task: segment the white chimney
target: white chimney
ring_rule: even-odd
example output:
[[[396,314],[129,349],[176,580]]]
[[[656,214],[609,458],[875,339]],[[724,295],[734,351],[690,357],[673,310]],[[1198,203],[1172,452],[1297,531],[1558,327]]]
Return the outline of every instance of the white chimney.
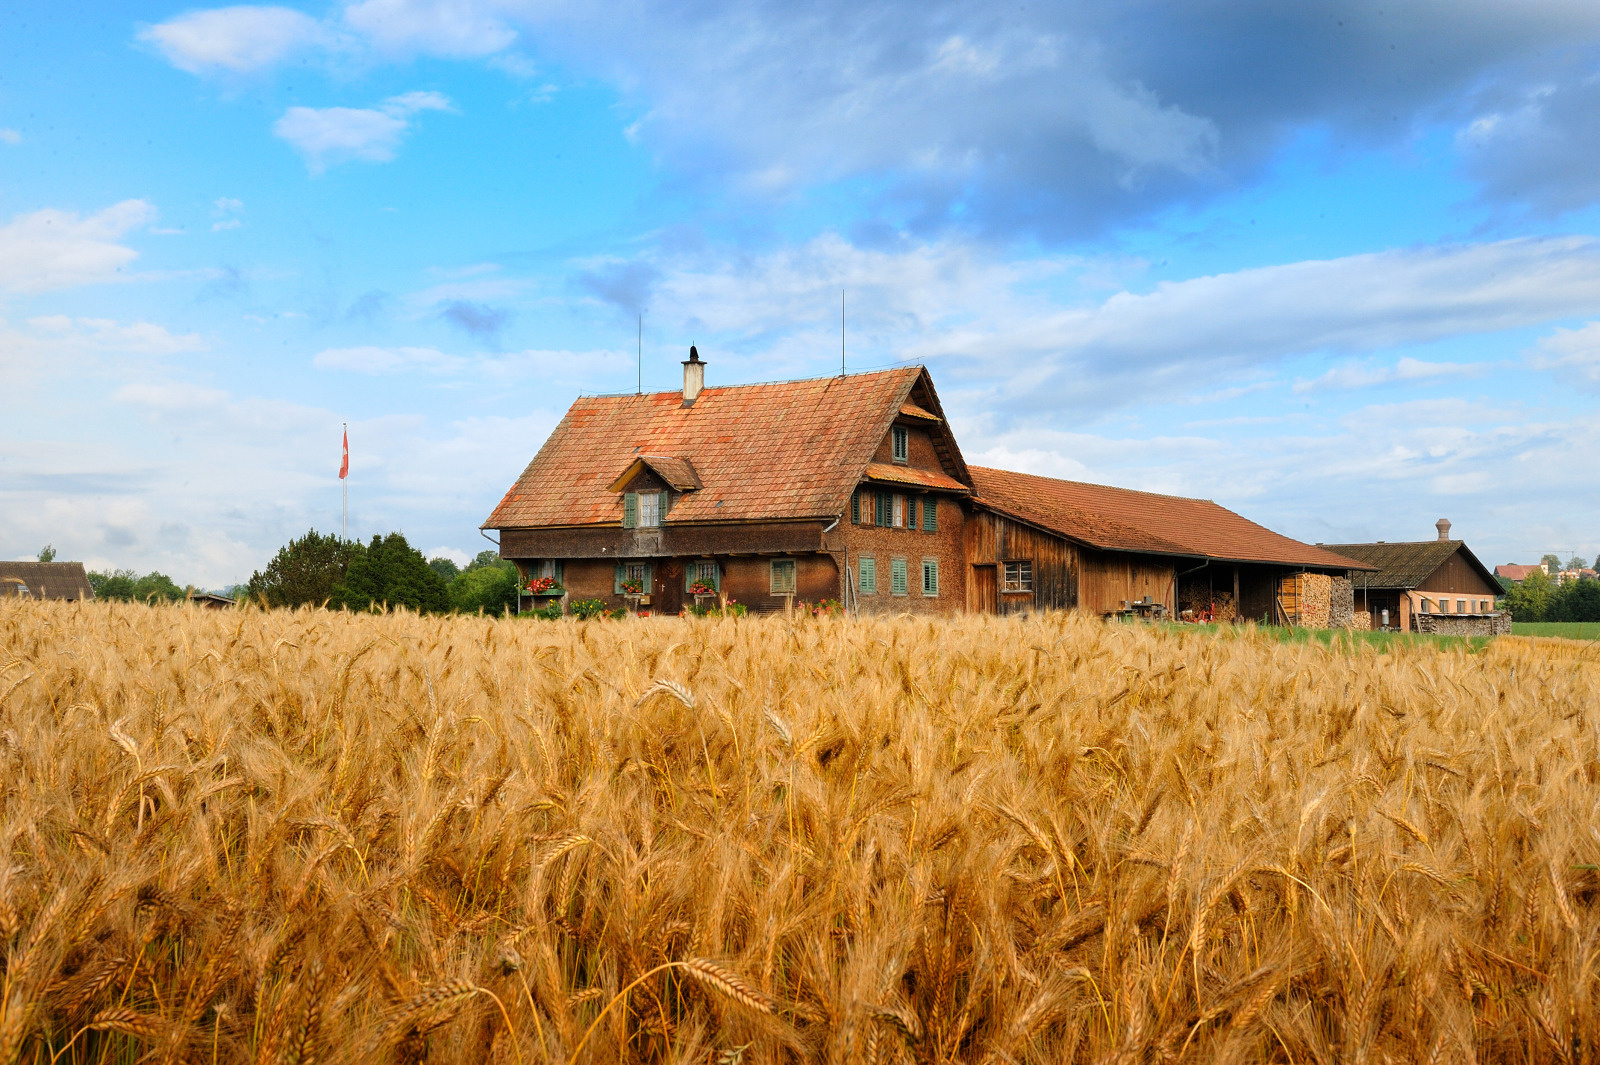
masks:
[[[1438,540],[1442,542],[1450,540],[1451,521],[1441,517],[1436,523],[1436,528],[1438,531]]]
[[[683,402],[685,406],[692,405],[698,396],[704,389],[704,374],[705,364],[700,359],[696,348],[692,345],[690,349],[690,358],[683,362],[684,369]]]

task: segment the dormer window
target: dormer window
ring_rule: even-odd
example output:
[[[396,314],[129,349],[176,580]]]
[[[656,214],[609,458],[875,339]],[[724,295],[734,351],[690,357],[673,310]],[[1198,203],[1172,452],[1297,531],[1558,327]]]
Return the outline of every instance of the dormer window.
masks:
[[[623,518],[622,523],[624,528],[651,528],[660,527],[665,509],[665,492],[628,492],[623,495]]]
[[[893,459],[896,463],[904,463],[908,461],[909,455],[909,433],[907,428],[895,425],[892,429]]]

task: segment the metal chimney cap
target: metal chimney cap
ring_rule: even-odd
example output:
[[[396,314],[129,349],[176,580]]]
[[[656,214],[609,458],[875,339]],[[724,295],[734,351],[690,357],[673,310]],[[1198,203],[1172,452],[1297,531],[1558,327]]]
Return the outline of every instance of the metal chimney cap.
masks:
[[[696,346],[692,345],[691,346],[688,360],[685,360],[685,364],[701,362]]]

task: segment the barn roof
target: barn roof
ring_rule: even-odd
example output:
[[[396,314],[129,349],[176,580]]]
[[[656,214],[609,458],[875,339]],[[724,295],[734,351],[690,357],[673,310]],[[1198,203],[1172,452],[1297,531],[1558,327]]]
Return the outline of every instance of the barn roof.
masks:
[[[77,600],[94,598],[84,567],[80,562],[58,562],[0,561],[0,597],[20,595],[19,585],[25,586],[32,597]]]
[[[1500,586],[1494,574],[1475,557],[1462,540],[1436,540],[1432,541],[1380,543],[1333,544],[1322,545],[1327,549],[1366,562],[1377,571],[1362,579],[1364,587],[1406,589],[1416,588],[1458,551],[1492,589]]]
[[[1504,564],[1495,566],[1494,575],[1498,578],[1503,578],[1515,582],[1519,582],[1527,578],[1533,572],[1546,572],[1541,564]]]
[[[621,520],[622,500],[611,488],[620,474],[641,458],[668,481],[666,457],[691,467],[701,486],[673,501],[672,522],[733,522],[834,518],[842,513],[881,440],[908,401],[942,423],[942,413],[930,379],[919,366],[866,374],[706,389],[687,407],[679,391],[634,395],[584,397],[577,400],[484,524],[484,528],[530,528],[611,524]],[[943,434],[952,471],[964,477],[966,469],[947,430]]]
[[[1323,569],[1366,569],[1359,561],[1277,534],[1211,501],[1151,493],[970,466],[979,504],[1098,549],[1172,555],[1236,562],[1264,562]]]

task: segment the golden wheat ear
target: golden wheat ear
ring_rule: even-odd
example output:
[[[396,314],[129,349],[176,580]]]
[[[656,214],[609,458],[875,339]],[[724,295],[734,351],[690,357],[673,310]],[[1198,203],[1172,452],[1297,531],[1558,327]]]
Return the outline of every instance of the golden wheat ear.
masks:
[[[775,1004],[769,997],[752,987],[742,977],[704,958],[691,958],[684,962],[684,970],[696,980],[751,1009],[763,1014],[772,1015],[775,1011]]]

